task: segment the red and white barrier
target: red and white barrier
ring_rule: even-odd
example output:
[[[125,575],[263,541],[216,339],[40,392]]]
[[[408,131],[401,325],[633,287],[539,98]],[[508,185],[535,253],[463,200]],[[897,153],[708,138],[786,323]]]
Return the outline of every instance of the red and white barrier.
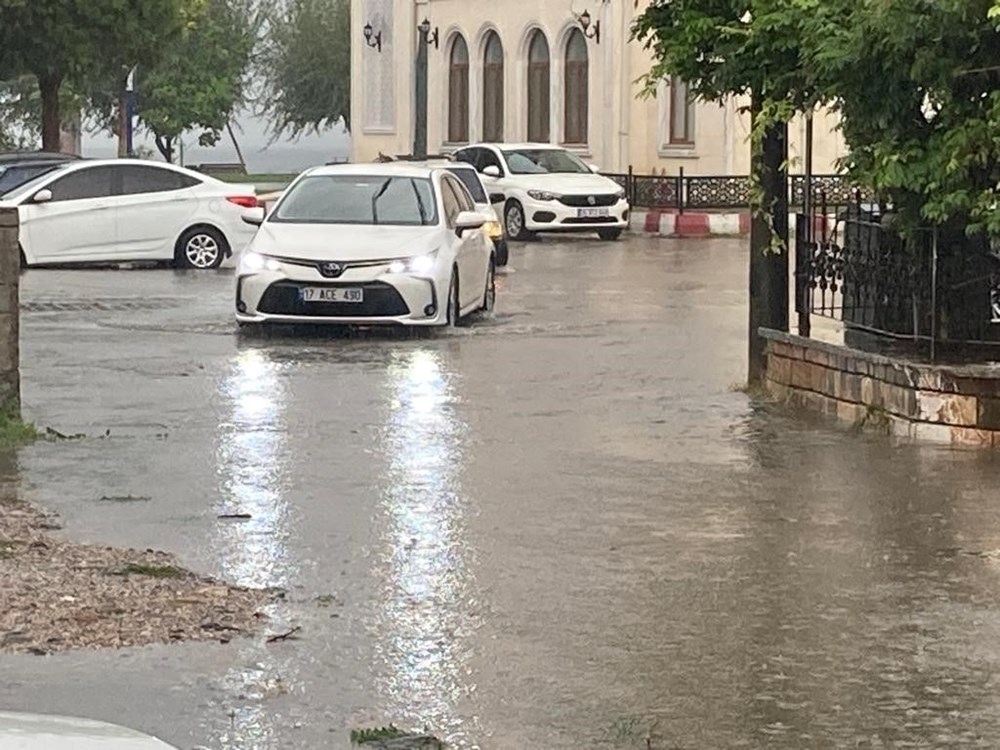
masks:
[[[635,211],[632,216],[631,231],[666,237],[692,237],[741,236],[749,234],[751,221],[750,212],[728,213],[681,213],[671,210]],[[836,223],[836,217],[832,215],[825,216],[814,216],[814,231],[818,236],[822,235],[825,223],[827,236],[832,236]],[[791,233],[795,232],[796,214],[789,214],[789,228]]]

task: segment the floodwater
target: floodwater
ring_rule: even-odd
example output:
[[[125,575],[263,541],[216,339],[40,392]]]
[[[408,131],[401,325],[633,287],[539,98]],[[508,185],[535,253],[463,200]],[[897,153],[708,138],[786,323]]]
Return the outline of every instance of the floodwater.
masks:
[[[431,730],[457,748],[646,748],[761,748],[1000,747],[1000,465],[991,455],[906,445],[758,405],[733,387],[745,372],[745,252],[740,241],[630,240],[620,243],[550,241],[515,247],[495,319],[441,335],[240,339],[229,320],[230,273],[30,271],[23,277],[24,396],[30,418],[85,440],[32,446],[21,452],[17,479],[22,495],[61,515],[66,533],[79,540],[169,550],[192,568],[240,583],[286,588],[266,633],[300,625],[302,638],[265,646],[262,640],[0,659],[0,707],[74,714],[124,723],[185,748],[287,750],[347,747],[350,729],[379,723]],[[145,501],[102,504],[100,497],[130,495]],[[247,522],[218,519],[232,511],[252,514]]]

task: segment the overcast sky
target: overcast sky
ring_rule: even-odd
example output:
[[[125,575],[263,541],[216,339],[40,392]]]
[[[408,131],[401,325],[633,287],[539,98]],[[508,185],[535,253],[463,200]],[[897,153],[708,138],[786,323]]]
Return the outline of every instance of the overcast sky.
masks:
[[[284,173],[297,172],[309,167],[348,157],[350,152],[350,139],[348,134],[339,126],[315,135],[304,135],[293,141],[283,138],[268,146],[270,138],[265,120],[248,114],[240,117],[234,124],[234,132],[251,173]],[[185,135],[184,162],[189,166],[209,162],[237,163],[238,159],[235,148],[226,132],[216,147],[204,148],[197,145],[197,134],[193,132]],[[96,158],[116,156],[118,141],[110,136],[85,134],[83,138],[83,155]],[[136,138],[136,145],[151,149],[159,159],[153,141],[140,132]]]

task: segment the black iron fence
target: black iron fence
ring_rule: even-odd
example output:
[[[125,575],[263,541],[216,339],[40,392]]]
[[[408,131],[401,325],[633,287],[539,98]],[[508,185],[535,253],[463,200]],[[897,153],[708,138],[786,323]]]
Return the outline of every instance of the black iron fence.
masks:
[[[799,331],[809,335],[809,314],[835,319],[845,325],[845,341],[850,345],[877,351],[901,351],[936,359],[942,356],[957,358],[999,358],[1000,350],[1000,254],[994,253],[985,238],[968,238],[961,230],[925,229],[902,237],[877,215],[854,206],[841,213],[833,232],[828,234],[825,222],[810,221],[800,213],[796,222],[796,307],[800,320]]]
[[[682,167],[677,175],[643,175],[632,172],[604,174],[624,188],[631,205],[636,208],[659,209],[671,209],[679,212],[697,210],[748,209],[750,201],[750,179],[746,176],[686,176]],[[843,175],[813,175],[813,205],[824,214],[827,208],[835,210],[858,200],[872,201],[870,193],[850,183]],[[806,190],[806,179],[804,175],[789,175],[789,206],[802,208]]]

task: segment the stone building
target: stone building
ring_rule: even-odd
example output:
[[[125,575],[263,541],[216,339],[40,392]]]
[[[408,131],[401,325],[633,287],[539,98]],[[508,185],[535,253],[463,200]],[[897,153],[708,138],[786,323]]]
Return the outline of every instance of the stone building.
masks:
[[[630,25],[649,0],[352,0],[352,103],[353,159],[361,162],[413,150],[415,69],[420,23],[426,18],[431,28],[428,52],[428,150],[435,154],[475,140],[536,141],[564,144],[607,172],[624,172],[631,165],[636,172],[677,174],[682,167],[688,175],[735,175],[749,172],[748,117],[743,111],[747,103],[733,99],[721,105],[690,101],[683,81],[663,81],[653,97],[643,97],[638,79],[650,69],[651,58],[639,43],[630,41]],[[845,152],[833,117],[821,112],[814,120],[814,170],[816,174],[835,172],[834,161]],[[797,120],[789,130],[793,172],[801,171],[805,124]]]

